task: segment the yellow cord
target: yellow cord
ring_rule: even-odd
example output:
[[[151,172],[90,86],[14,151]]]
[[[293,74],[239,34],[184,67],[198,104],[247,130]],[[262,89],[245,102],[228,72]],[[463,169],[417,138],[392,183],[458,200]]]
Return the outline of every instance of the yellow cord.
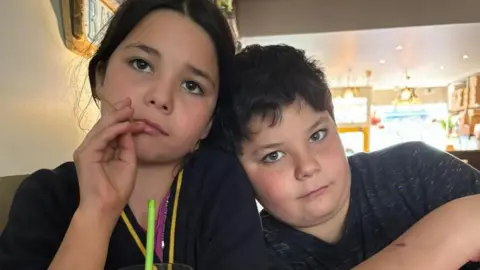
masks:
[[[183,169],[179,172],[179,176],[178,176],[176,189],[174,202],[172,214],[172,220],[170,233],[170,237],[169,258],[169,263],[174,263],[174,256],[175,236],[176,222],[177,216],[178,204],[180,192],[181,187],[183,179]]]
[[[138,235],[134,229],[131,223],[126,215],[124,211],[121,214],[121,216],[126,226],[132,237],[136,243],[140,250],[145,257],[146,254],[146,250],[144,245],[140,239]]]
[[[177,217],[178,205],[179,198],[181,187],[183,180],[183,170],[181,170],[178,175],[175,195],[172,214],[172,219],[170,231],[170,235],[169,256],[168,263],[174,263],[174,257],[175,237],[176,221]],[[145,246],[140,239],[124,211],[121,212],[121,217],[125,224],[132,237],[136,243],[138,247],[144,256],[146,255],[146,251]]]

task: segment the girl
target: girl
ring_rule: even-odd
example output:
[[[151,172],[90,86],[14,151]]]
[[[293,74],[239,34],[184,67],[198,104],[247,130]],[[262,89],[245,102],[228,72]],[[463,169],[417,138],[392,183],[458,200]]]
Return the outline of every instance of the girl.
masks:
[[[89,63],[89,76],[92,95],[101,105],[101,117],[75,152],[74,161],[65,163],[53,170],[39,170],[26,179],[17,191],[9,217],[9,222],[0,238],[0,269],[49,269],[56,270],[115,269],[144,263],[144,253],[147,201],[154,198],[159,202],[155,262],[171,262],[187,264],[197,270],[208,269],[265,269],[263,238],[252,190],[242,169],[233,156],[204,147],[192,152],[198,142],[208,134],[217,103],[226,104],[225,91],[234,54],[234,45],[228,25],[215,5],[206,0],[127,0],[117,11],[98,50]]]

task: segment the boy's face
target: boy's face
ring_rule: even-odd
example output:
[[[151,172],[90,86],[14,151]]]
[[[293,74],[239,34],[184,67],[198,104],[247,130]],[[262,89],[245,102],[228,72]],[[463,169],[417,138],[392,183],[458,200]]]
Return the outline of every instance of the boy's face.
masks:
[[[298,101],[283,109],[281,119],[276,125],[272,126],[271,118],[254,118],[250,123],[250,127],[253,134],[251,140],[242,143],[242,153],[239,157],[256,191],[258,200],[273,216],[298,229],[319,225],[325,223],[333,217],[342,209],[348,206],[350,191],[350,172],[347,159],[334,122],[328,112],[317,112],[305,103]]]

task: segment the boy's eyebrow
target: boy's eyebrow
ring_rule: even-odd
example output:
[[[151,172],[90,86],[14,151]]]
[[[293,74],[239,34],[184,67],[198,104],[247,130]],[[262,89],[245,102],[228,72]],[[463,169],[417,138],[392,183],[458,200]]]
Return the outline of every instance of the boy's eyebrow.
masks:
[[[258,155],[259,152],[263,150],[273,148],[277,148],[283,145],[283,143],[279,142],[275,143],[271,143],[259,146],[253,153],[254,155]],[[322,115],[322,116],[310,126],[308,130],[311,131],[315,130],[316,129],[322,124],[328,122],[328,117]]]
[[[321,116],[318,120],[313,123],[308,130],[311,131],[313,131],[319,126],[323,123],[328,122],[328,121],[327,117],[323,116]]]
[[[271,143],[269,144],[263,145],[258,148],[254,151],[254,155],[256,155],[262,150],[272,148],[276,148],[282,145],[284,143]]]

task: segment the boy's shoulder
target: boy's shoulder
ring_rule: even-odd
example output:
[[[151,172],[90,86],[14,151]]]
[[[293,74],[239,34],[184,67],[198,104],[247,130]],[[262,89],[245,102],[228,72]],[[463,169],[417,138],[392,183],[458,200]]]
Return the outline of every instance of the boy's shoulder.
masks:
[[[373,161],[377,164],[392,163],[392,165],[400,163],[403,164],[413,163],[417,160],[426,157],[431,157],[431,155],[442,155],[447,154],[428,145],[423,142],[407,142],[398,144],[379,150],[367,153],[360,153],[353,155],[349,157],[349,161],[358,162],[371,162]]]
[[[397,145],[374,152],[354,155],[349,158],[352,180],[352,196],[357,196],[360,201],[365,201],[369,204],[398,206],[406,204],[408,210],[417,209],[415,216],[422,217],[425,213],[424,209],[429,211],[451,200],[480,192],[480,172],[447,152],[439,150],[420,142],[411,142]]]
[[[411,178],[426,178],[426,176],[439,176],[452,174],[455,169],[465,171],[465,173],[478,172],[473,168],[465,164],[457,158],[447,152],[437,149],[422,142],[408,142],[396,145],[380,150],[368,153],[361,153],[353,155],[348,158],[352,172],[362,172],[371,175],[376,175],[383,176],[387,175],[402,176],[408,176]]]
[[[424,173],[443,168],[449,164],[459,162],[456,158],[445,152],[434,148],[422,142],[409,142],[399,144],[380,150],[368,153],[360,153],[350,156],[348,160],[352,171],[352,175],[356,173],[369,175],[368,179],[375,180],[378,178],[391,177],[400,179],[404,177],[413,177],[418,178]]]

